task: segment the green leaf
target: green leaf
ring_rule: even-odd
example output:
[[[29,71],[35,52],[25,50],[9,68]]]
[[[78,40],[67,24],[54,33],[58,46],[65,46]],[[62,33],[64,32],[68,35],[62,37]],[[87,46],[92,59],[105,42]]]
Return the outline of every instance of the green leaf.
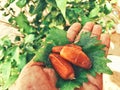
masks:
[[[97,5],[95,8],[90,11],[89,18],[93,18],[99,15],[100,7]]]
[[[88,48],[93,48],[91,47],[96,46],[96,44],[100,44],[101,41],[96,39],[98,38],[96,37],[91,37],[90,39],[91,33],[85,33],[81,35],[81,38],[79,42],[76,43],[81,46],[82,46],[83,50],[85,50],[89,51]],[[88,45],[88,43],[89,43],[89,44]]]
[[[14,76],[10,76],[10,77],[6,82],[3,88],[3,90],[5,90],[9,88],[16,80],[18,77],[18,75],[12,75]]]
[[[16,3],[17,6],[21,8],[25,6],[28,2],[30,0],[18,0]]]
[[[62,85],[61,87],[60,90],[74,90],[74,87],[79,87],[77,84],[71,81],[64,83],[64,86],[63,84],[62,86],[63,82],[61,82],[61,86]]]
[[[91,21],[90,18],[84,15],[81,16],[82,21],[81,24],[83,25],[87,22]]]
[[[0,46],[5,47],[6,47],[6,48],[11,46],[11,42],[9,38],[7,37],[9,36],[4,36],[6,37],[0,38]]]
[[[44,43],[42,45],[40,49],[38,50],[33,58],[34,61],[38,61],[43,62],[46,64],[44,65],[49,65],[50,64],[48,58],[49,53],[50,55],[51,50],[54,45],[54,44],[51,40],[50,42]]]
[[[7,2],[4,6],[4,8],[6,8],[10,6],[10,4],[11,4],[16,0],[7,0]],[[4,14],[5,16],[5,13]]]
[[[43,11],[46,7],[47,5],[46,0],[38,0],[37,3],[37,5],[33,5],[36,7],[31,6],[33,7],[30,8],[35,10],[32,10],[31,14],[37,14],[36,19],[37,18],[38,20],[41,18],[38,18],[37,17],[43,17],[41,16],[43,12]]]
[[[55,7],[57,7],[56,2],[55,0],[46,0],[46,2]]]
[[[0,48],[0,61],[4,56],[4,50]]]
[[[17,67],[19,71],[20,70],[21,70],[26,63],[26,53],[24,54],[20,54],[20,48],[17,46],[15,46],[8,49],[9,52],[8,52],[11,56],[10,61],[11,59],[11,63],[13,61]]]
[[[67,38],[66,31],[60,29],[54,28],[52,28],[49,32],[49,33],[46,38],[46,42],[53,40],[56,45],[63,45],[69,43],[69,40]],[[57,35],[57,36],[56,37],[56,35]],[[61,37],[62,37],[62,38],[61,39]]]
[[[6,83],[6,82],[9,78],[11,69],[11,62],[9,61],[7,61],[3,63],[2,66],[2,77],[5,82],[4,83]]]
[[[48,56],[50,53],[53,46],[60,45],[64,45],[68,43],[69,43],[69,42],[66,36],[66,32],[64,30],[56,29],[58,28],[53,28],[49,31],[49,35],[48,33],[45,40],[42,44],[41,47],[33,58],[33,60],[37,61],[41,61],[48,65],[49,63],[50,65],[49,61]],[[57,38],[56,36],[57,34]]]
[[[109,14],[112,10],[112,7],[110,3],[108,2],[107,2],[104,7],[104,12],[105,14]]]
[[[35,40],[35,35],[34,34],[30,34],[26,36],[25,39],[25,43],[33,43],[34,38]]]
[[[99,3],[102,4],[106,1],[104,0],[99,0]]]
[[[91,35],[91,33],[82,33],[80,40],[77,44],[78,45],[82,46],[83,51],[88,55],[93,64],[92,65],[92,69],[94,69],[94,72],[99,73],[105,73],[112,74],[112,70],[111,72],[110,68],[108,68],[107,63],[111,61],[109,60],[105,57],[105,51],[102,49],[106,46],[99,43],[102,41],[98,40],[97,41],[97,37],[90,37]]]
[[[19,55],[19,60],[20,60],[18,65],[17,65],[19,70],[21,71],[24,66],[25,66],[27,62],[26,57],[26,53],[25,53],[21,55]]]
[[[9,3],[12,3],[16,0],[8,0]]]
[[[18,16],[14,18],[14,19],[19,27],[24,30],[23,31],[23,32],[28,34],[31,33],[35,32],[35,27],[34,29],[31,25],[30,27],[29,20],[28,22],[26,15],[25,17],[24,13],[21,12]]]
[[[32,5],[30,5],[30,7],[29,11],[31,14],[35,12],[34,11],[35,7]]]
[[[15,19],[20,28],[26,28],[24,27],[28,25],[26,24],[30,24],[29,23],[26,16],[25,17],[24,13],[21,12],[16,18],[15,16]]]
[[[11,59],[16,61],[18,65],[19,63],[20,65],[20,62],[19,55],[20,51],[19,47],[15,47],[14,50],[14,52],[12,52],[13,55]]]
[[[109,62],[110,62],[110,60],[105,58],[106,57],[102,57],[94,56],[93,58],[96,60],[92,61],[96,64],[93,64],[93,69],[94,67],[95,72],[102,73],[112,74],[112,72],[109,67],[108,68],[106,64]]]
[[[66,18],[66,13],[65,15],[66,11],[66,6],[67,0],[55,0],[57,4],[57,5],[61,12],[64,18]]]

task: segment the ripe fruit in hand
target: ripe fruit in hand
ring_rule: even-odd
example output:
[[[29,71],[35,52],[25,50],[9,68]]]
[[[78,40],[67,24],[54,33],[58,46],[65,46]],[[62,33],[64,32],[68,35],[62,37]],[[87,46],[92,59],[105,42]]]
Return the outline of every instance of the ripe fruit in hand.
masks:
[[[91,62],[87,55],[83,52],[81,47],[74,44],[68,44],[64,46],[56,46],[52,48],[52,52],[49,56],[49,58],[53,66],[58,74],[64,79],[74,79],[74,71],[70,63],[71,63],[82,68],[86,69],[90,69],[92,64],[91,63]]]
[[[64,79],[72,79],[70,80],[74,79],[74,71],[70,63],[62,58],[59,54],[51,53],[49,56],[51,62],[57,73]]]

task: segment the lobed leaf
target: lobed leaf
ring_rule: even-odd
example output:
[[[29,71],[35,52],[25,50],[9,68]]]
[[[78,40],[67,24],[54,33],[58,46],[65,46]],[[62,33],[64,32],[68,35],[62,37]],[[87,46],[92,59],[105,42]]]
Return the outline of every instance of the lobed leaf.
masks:
[[[67,0],[55,0],[57,4],[57,5],[61,12],[64,18],[66,18],[66,13],[65,15],[66,11],[66,8]]]
[[[71,80],[63,80],[58,74],[57,76],[58,80],[57,81],[57,87],[61,89],[59,90],[74,90],[74,88],[76,88],[80,87],[83,83],[88,81],[87,74],[91,74],[92,76],[96,76],[96,73],[103,73],[112,74],[112,72],[108,66],[106,65],[111,61],[109,60],[105,57],[105,51],[102,49],[106,46],[99,43],[102,42],[96,38],[98,37],[91,37],[91,33],[90,32],[86,32],[81,34],[81,37],[79,42],[75,43],[76,44],[82,47],[83,50],[87,55],[90,59],[92,63],[92,65],[91,69],[87,70],[84,69],[73,65],[73,67],[75,71],[75,78],[77,79]],[[48,56],[50,53],[53,46],[56,46],[68,44],[69,42],[66,36],[66,32],[62,30],[56,29],[54,28],[49,31],[49,33],[46,38],[44,43],[43,43],[41,47],[36,55],[37,58],[32,58],[36,61],[40,61],[45,63],[48,67],[51,66],[52,66],[49,60]]]
[[[49,31],[49,35],[48,33],[44,42],[42,42],[41,47],[36,53],[36,54],[33,58],[33,60],[38,61],[39,61],[43,62],[49,66],[48,64],[50,64],[48,57],[48,56],[50,53],[53,46],[60,45],[64,45],[68,43],[69,43],[69,42],[66,36],[66,32],[63,30],[53,28]]]
[[[91,11],[89,15],[89,18],[93,18],[98,16],[100,9],[100,8],[97,4],[96,7],[93,9]]]
[[[1,69],[2,71],[2,77],[5,81],[9,78],[11,69],[11,62],[9,61],[5,61],[7,62],[4,62],[1,68],[3,69]]]
[[[18,0],[16,3],[17,6],[21,8],[25,6],[29,1],[30,0]]]
[[[35,28],[32,27],[29,23],[26,16],[24,15],[25,14],[21,12],[18,16],[14,18],[14,19],[19,27],[24,30],[23,31],[23,32],[28,34],[31,33],[35,32]]]

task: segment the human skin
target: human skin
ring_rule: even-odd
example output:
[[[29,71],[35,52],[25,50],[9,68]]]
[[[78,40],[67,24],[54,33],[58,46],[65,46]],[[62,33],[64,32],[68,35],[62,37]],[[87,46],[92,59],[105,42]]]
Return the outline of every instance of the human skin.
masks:
[[[55,71],[53,69],[49,68],[45,68],[43,67],[43,63],[39,62],[34,62],[34,60],[31,60],[22,70],[18,78],[14,84],[8,89],[11,90],[57,90],[56,85],[55,87],[57,79],[55,75]],[[92,33],[91,36],[96,36],[102,41],[103,42],[101,43],[106,45],[105,52],[106,50],[106,56],[110,45],[110,39],[108,35],[109,34],[101,34],[102,29],[100,25],[97,25],[92,22],[87,22],[83,27],[81,30],[81,24],[79,23],[75,23],[68,29],[67,34],[67,38],[68,38],[70,42],[77,42],[80,38],[81,31],[82,32],[90,32]],[[103,85],[102,80],[102,74],[97,74],[96,77],[90,76],[92,75],[87,75],[88,79],[88,81],[87,83],[83,83],[83,85],[79,88],[75,90],[102,90]]]

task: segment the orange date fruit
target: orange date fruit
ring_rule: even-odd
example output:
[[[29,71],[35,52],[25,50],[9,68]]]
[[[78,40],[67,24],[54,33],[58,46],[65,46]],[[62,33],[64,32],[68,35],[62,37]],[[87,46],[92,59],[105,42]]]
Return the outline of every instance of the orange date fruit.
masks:
[[[61,56],[66,60],[70,62],[75,65],[85,69],[90,69],[92,64],[91,63],[91,62],[87,55],[83,52],[81,47],[76,45],[68,45],[70,44],[66,45],[62,48],[60,52],[60,56]]]
[[[60,55],[55,53],[51,53],[49,56],[49,58],[53,66],[56,71],[60,76],[61,77],[66,80],[68,79],[73,80],[71,79],[75,79],[74,75],[75,77],[74,72],[72,65],[67,61],[63,59]]]
[[[55,46],[52,48],[52,52],[56,53],[60,53],[60,52],[64,46]],[[82,48],[81,47],[74,44],[68,44],[65,46],[72,47],[73,47],[77,49],[82,50]]]
[[[55,46],[52,48],[52,52],[56,53],[60,53],[60,52],[64,46]]]

